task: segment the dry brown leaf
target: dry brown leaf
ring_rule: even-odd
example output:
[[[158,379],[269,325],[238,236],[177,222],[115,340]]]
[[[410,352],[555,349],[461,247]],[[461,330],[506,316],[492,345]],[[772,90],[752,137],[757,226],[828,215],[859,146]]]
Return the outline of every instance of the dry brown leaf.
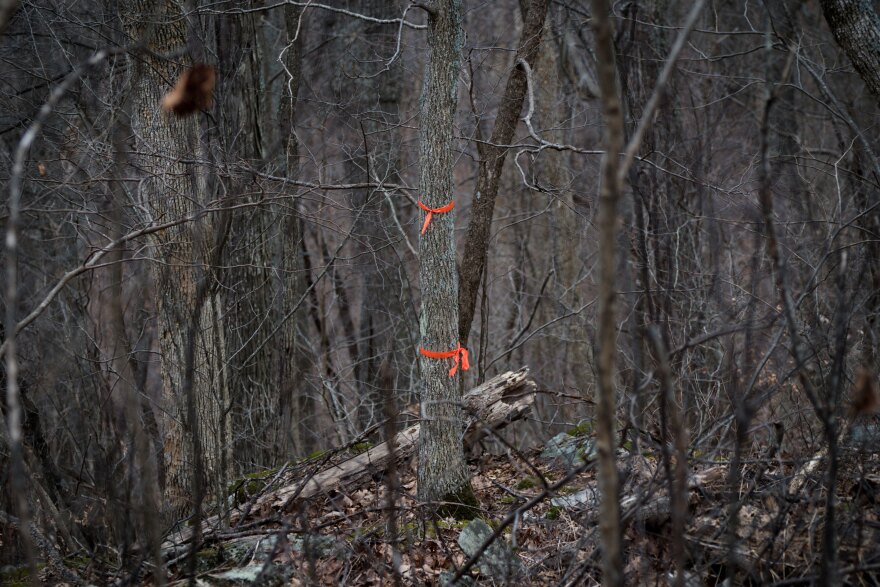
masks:
[[[867,415],[876,411],[880,402],[880,393],[878,393],[877,383],[875,374],[868,367],[862,366],[859,370],[856,379],[851,401],[851,410],[853,415]]]
[[[177,116],[186,116],[210,107],[213,100],[213,96],[216,80],[215,70],[212,66],[205,64],[195,64],[181,74],[172,90],[166,94],[162,100],[162,108],[167,112],[172,113]]]

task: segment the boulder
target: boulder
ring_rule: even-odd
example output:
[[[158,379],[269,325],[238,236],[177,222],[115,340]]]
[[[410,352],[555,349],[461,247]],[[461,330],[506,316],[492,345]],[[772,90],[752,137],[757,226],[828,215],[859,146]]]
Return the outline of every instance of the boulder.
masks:
[[[514,579],[522,570],[521,562],[506,542],[499,537],[491,543],[482,553],[476,564],[480,569],[481,573],[492,578],[501,583]],[[484,543],[492,537],[493,531],[485,521],[478,518],[471,521],[462,531],[458,540],[458,544],[469,557],[474,556],[480,549]]]

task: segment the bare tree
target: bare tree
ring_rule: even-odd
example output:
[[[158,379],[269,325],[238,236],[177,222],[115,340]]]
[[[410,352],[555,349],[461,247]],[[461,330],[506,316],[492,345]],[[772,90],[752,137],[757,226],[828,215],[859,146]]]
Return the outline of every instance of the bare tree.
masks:
[[[461,425],[461,387],[459,383],[467,363],[467,351],[460,348],[458,337],[458,282],[453,235],[452,211],[435,214],[419,241],[421,300],[420,321],[421,349],[430,353],[452,353],[451,360],[432,358],[424,353],[420,354],[422,431],[419,438],[418,461],[418,490],[421,501],[448,502],[452,508],[476,505],[464,456]],[[462,38],[461,0],[443,0],[427,4],[429,27],[429,53],[424,82],[420,118],[420,198],[426,207],[436,209],[444,208],[454,196],[453,181],[453,129],[457,100],[457,86]]]
[[[623,148],[623,117],[616,75],[610,4],[603,0],[594,0],[592,7],[598,66],[598,79],[606,128],[598,211],[600,264],[599,287],[599,323],[597,336],[598,356],[597,440],[600,488],[602,495],[599,520],[602,538],[603,584],[613,586],[623,585],[623,551],[620,512],[619,480],[615,455],[616,442],[615,433],[617,396],[615,382],[616,321],[615,316],[615,278],[617,270],[616,249],[618,218],[618,204],[622,184],[618,178],[618,162],[616,154]]]
[[[199,460],[204,459],[205,481],[213,492],[224,486],[230,463],[229,397],[225,351],[226,340],[214,272],[225,234],[225,227],[216,225],[214,216],[205,216],[192,225],[182,225],[169,232],[155,235],[160,343],[166,408],[170,417],[165,420],[166,495],[175,513],[188,512],[192,506],[191,489]],[[188,46],[189,31],[184,13],[173,3],[146,1],[130,7],[124,18],[133,39],[144,43],[156,56],[145,57],[144,72],[135,89],[132,122],[138,153],[135,158],[145,177],[136,195],[137,202],[150,222],[160,218],[187,216],[204,208],[210,198],[205,169],[183,161],[207,156],[200,138],[198,117],[180,118],[167,116],[159,109],[163,95],[184,69],[170,58]],[[196,408],[196,422],[187,417],[183,375],[189,343],[196,346],[192,391]],[[200,326],[193,341],[187,340],[188,324],[200,304]],[[207,284],[204,304],[197,300],[200,272]],[[195,454],[189,442],[197,434],[202,454]]]
[[[478,179],[474,194],[472,214],[464,247],[464,255],[467,262],[461,265],[460,271],[461,289],[459,295],[460,300],[459,335],[463,343],[467,344],[476,307],[478,289],[483,275],[489,244],[489,237],[494,209],[508,148],[513,138],[526,93],[526,73],[519,60],[535,64],[541,42],[549,0],[534,0],[528,4],[522,35],[490,138],[487,143],[477,143],[480,159]]]
[[[876,583],[878,345],[880,317],[878,106],[872,87],[876,8],[866,2],[772,2],[694,3],[523,0],[399,2],[29,0],[0,5],[0,224],[6,225],[2,340],[0,456],[0,581],[124,584],[218,581],[228,570],[313,584],[499,582],[486,558],[507,551],[522,584]],[[214,98],[185,96],[196,72],[216,72]],[[482,517],[494,527],[474,536],[437,513]]]

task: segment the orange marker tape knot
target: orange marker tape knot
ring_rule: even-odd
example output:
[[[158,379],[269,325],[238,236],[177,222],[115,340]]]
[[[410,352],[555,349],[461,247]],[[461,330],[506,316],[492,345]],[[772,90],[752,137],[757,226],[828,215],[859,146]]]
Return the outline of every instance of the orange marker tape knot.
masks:
[[[458,347],[450,351],[438,352],[426,350],[420,347],[420,353],[427,358],[438,359],[443,359],[454,358],[454,365],[449,371],[449,376],[454,376],[458,369],[460,361],[462,371],[469,370],[469,353],[467,349],[463,347],[459,343]]]
[[[454,201],[452,201],[448,204],[444,206],[436,208],[431,208],[427,206],[420,200],[418,202],[418,206],[427,213],[427,215],[421,231],[421,235],[425,233],[435,213],[445,213],[451,211],[454,207]]]

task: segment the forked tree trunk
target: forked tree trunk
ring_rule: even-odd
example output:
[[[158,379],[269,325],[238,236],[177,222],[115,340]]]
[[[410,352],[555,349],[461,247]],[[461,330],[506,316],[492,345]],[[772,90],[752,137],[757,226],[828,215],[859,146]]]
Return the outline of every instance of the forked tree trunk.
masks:
[[[421,101],[420,128],[420,198],[429,208],[440,208],[453,199],[453,138],[462,34],[462,0],[439,0],[430,5],[428,38],[429,52]],[[462,439],[459,377],[465,374],[461,371],[453,378],[448,373],[453,359],[432,359],[420,354],[422,432],[419,437],[418,494],[422,501],[440,501],[471,505],[474,500],[464,456]],[[458,348],[458,282],[453,230],[453,212],[435,214],[429,228],[420,239],[420,288],[421,292],[420,335],[422,349],[439,352]]]

